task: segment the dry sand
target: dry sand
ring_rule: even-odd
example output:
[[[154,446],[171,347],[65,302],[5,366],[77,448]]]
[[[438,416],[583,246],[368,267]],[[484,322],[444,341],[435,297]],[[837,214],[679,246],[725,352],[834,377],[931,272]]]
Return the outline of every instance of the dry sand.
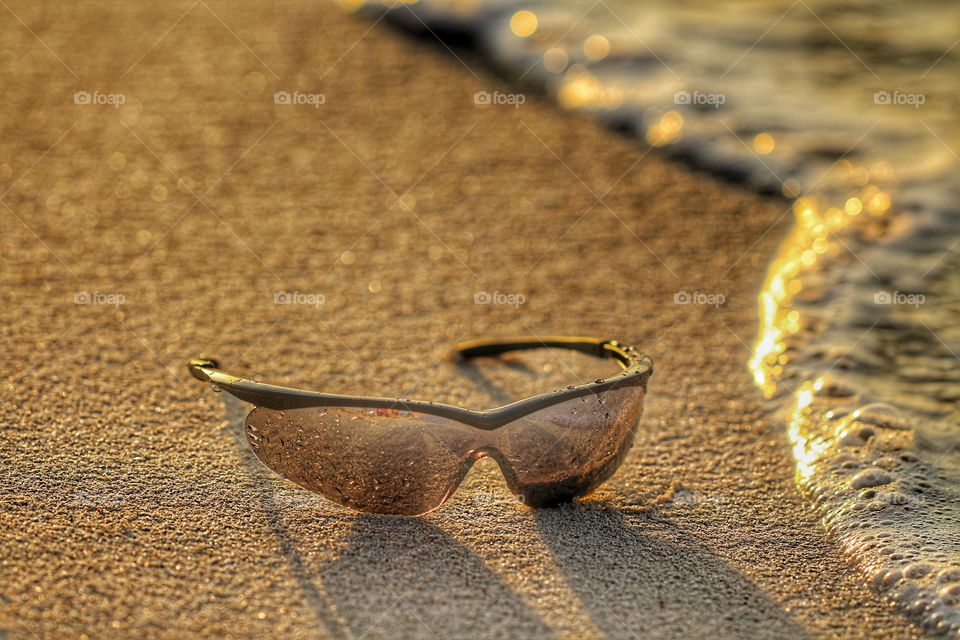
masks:
[[[475,108],[474,92],[510,89],[469,61],[323,4],[307,3],[34,4],[17,0],[0,23],[2,108],[0,237],[3,401],[0,405],[0,637],[437,637],[914,637],[916,631],[861,585],[796,492],[786,440],[769,419],[745,369],[763,266],[786,228],[785,206],[690,171],[532,97],[520,108]],[[478,466],[452,501],[424,519],[359,516],[298,489],[260,467],[242,440],[243,407],[190,378],[182,365],[191,355],[216,355],[229,370],[297,386],[494,405],[512,394],[569,383],[574,362],[547,353],[524,375],[459,370],[442,360],[446,345],[463,337],[519,333],[597,334],[632,341],[657,361],[647,409],[635,447],[619,474],[594,497],[574,507],[534,512],[513,501],[492,463]],[[324,93],[323,106],[273,105],[276,90]],[[673,304],[677,290],[724,294],[722,308]],[[125,94],[125,106],[73,104],[77,90]],[[522,293],[523,306],[474,305],[475,292]],[[324,295],[323,306],[273,304],[277,291]],[[81,292],[125,296],[123,305],[74,303]]]

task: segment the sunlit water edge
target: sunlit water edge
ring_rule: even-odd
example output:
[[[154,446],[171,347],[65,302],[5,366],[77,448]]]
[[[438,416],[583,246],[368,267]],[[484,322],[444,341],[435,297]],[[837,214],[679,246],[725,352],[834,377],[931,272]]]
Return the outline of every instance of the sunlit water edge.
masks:
[[[749,367],[759,388],[783,417],[796,459],[798,483],[850,558],[877,589],[931,630],[960,635],[960,456],[954,446],[960,432],[954,406],[960,395],[957,370],[960,262],[951,253],[958,220],[957,158],[948,143],[960,139],[953,117],[956,101],[939,65],[954,38],[960,7],[938,2],[871,9],[867,20],[854,2],[810,2],[791,14],[795,5],[770,2],[604,4],[567,0],[545,3],[504,0],[423,0],[391,9],[389,19],[417,32],[467,34],[485,56],[524,86],[544,91],[565,108],[586,112],[693,163],[766,192],[778,192],[793,199],[794,225],[771,263],[759,297],[760,327]],[[483,93],[473,97],[479,108],[516,108],[519,94]]]

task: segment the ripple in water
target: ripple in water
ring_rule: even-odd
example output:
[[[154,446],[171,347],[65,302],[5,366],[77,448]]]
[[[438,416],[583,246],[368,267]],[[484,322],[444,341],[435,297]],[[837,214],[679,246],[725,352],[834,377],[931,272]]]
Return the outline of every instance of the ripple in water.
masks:
[[[473,46],[526,89],[544,92],[565,108],[584,111],[700,167],[791,199],[795,224],[772,262],[760,298],[761,325],[750,367],[762,392],[783,412],[797,462],[798,481],[846,551],[875,586],[929,629],[960,636],[960,431],[956,405],[960,395],[960,246],[957,242],[958,96],[953,92],[960,34],[960,5],[922,0],[911,3],[805,0],[800,2],[606,1],[425,0],[394,6],[343,0],[347,7],[386,12],[387,19],[419,33],[448,35]],[[477,108],[523,108],[517,100],[487,92]]]

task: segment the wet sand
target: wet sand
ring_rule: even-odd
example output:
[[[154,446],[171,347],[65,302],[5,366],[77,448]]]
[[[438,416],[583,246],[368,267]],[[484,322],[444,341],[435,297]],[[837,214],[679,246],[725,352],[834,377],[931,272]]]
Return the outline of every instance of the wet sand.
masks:
[[[506,637],[914,637],[917,632],[862,585],[796,493],[786,438],[763,409],[745,366],[756,325],[756,297],[766,262],[789,223],[788,204],[760,198],[665,160],[531,95],[520,108],[475,106],[476,91],[512,91],[474,62],[325,5],[180,3],[162,7],[34,6],[17,1],[1,27],[0,80],[6,88],[2,112],[0,286],[4,402],[0,404],[1,628],[8,637]],[[573,507],[532,512],[512,499],[492,463],[478,465],[450,503],[419,520],[357,515],[296,488],[261,468],[242,440],[243,407],[190,378],[182,365],[192,355],[216,355],[228,370],[283,384],[335,391],[412,396],[487,407],[519,393],[567,384],[583,364],[556,353],[529,358],[529,368],[458,369],[443,358],[448,344],[469,336],[528,334],[597,334],[635,343],[657,363],[636,445],[618,475],[593,497]],[[724,295],[722,307],[673,303],[678,291]],[[481,290],[523,296],[522,305],[473,304]],[[74,103],[75,91],[124,96],[124,105]],[[324,96],[324,104],[274,104],[275,91]],[[274,304],[277,292],[297,293],[304,304]]]

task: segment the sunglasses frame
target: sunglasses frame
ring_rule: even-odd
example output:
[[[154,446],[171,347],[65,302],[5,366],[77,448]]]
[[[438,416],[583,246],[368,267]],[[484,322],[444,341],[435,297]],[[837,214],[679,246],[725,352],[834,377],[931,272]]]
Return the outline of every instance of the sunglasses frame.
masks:
[[[234,396],[262,408],[280,410],[311,407],[347,407],[403,410],[433,415],[449,419],[483,430],[494,430],[534,412],[575,398],[611,390],[622,386],[640,384],[646,393],[648,380],[653,370],[653,362],[649,357],[639,354],[633,347],[623,345],[617,341],[583,337],[546,336],[472,340],[453,345],[452,354],[459,362],[478,357],[495,356],[509,352],[545,348],[561,348],[574,350],[597,357],[610,357],[619,363],[623,371],[610,377],[532,396],[494,409],[478,411],[428,401],[316,392],[267,384],[229,374],[221,370],[217,361],[209,358],[192,359],[187,366],[192,376]]]

